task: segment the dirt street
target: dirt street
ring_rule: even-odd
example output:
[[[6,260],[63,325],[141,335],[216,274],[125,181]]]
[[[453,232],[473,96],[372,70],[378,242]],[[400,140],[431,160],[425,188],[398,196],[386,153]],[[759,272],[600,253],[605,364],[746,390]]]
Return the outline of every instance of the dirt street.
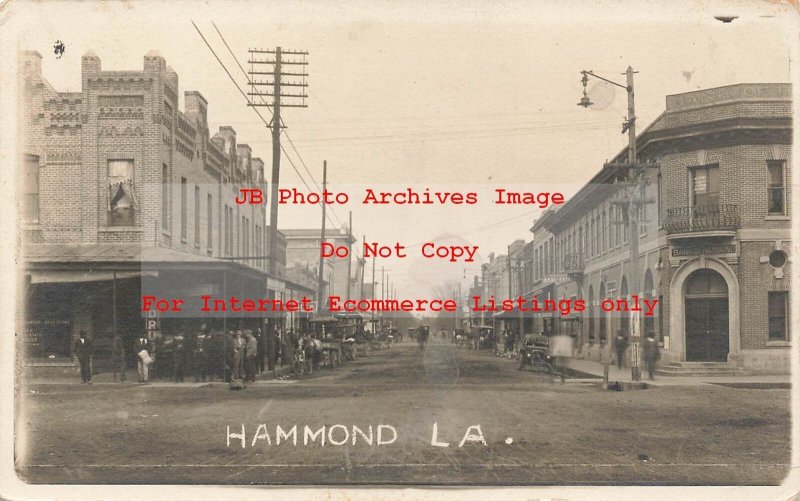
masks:
[[[607,392],[591,381],[552,382],[548,376],[518,371],[514,361],[434,342],[422,354],[415,345],[406,344],[297,380],[263,380],[241,391],[230,391],[226,384],[42,384],[22,388],[18,472],[28,482],[105,483],[444,484],[778,484],[787,473],[790,450],[789,389],[746,389],[709,385],[660,387],[633,391]],[[296,425],[296,445],[290,430]]]

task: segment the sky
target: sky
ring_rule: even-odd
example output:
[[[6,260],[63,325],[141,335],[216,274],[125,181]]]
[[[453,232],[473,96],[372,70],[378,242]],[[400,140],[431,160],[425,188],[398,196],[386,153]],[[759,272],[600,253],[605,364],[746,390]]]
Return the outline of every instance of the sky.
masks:
[[[298,171],[312,188],[322,184],[322,163],[327,160],[329,189],[348,193],[351,203],[332,207],[333,224],[344,224],[351,210],[356,238],[408,246],[408,257],[381,259],[399,296],[424,297],[444,282],[461,281],[465,287],[492,253],[502,254],[514,239],[531,240],[530,229],[541,208],[492,204],[492,190],[499,188],[518,191],[574,193],[628,142],[620,127],[628,109],[624,90],[592,80],[587,89],[596,106],[586,109],[576,105],[582,95],[581,70],[586,69],[622,83],[627,65],[635,69],[637,124],[640,130],[664,111],[666,95],[744,82],[788,82],[797,70],[797,18],[774,4],[698,2],[666,7],[656,2],[560,2],[294,2],[251,2],[130,2],[85,4],[69,2],[16,3],[7,8],[0,52],[34,49],[43,54],[43,75],[58,91],[80,91],[80,57],[91,49],[101,58],[103,70],[141,70],[144,53],[155,48],[178,74],[180,91],[199,90],[209,102],[209,124],[212,131],[222,124],[234,126],[239,143],[248,143],[265,162],[270,178],[271,140],[268,130],[247,104],[192,25],[193,20],[241,87],[247,81],[212,24],[217,26],[239,62],[244,65],[249,47],[308,50],[308,108],[284,108],[286,158],[282,160],[281,185],[305,190]],[[360,204],[365,189],[479,192],[479,203],[471,206],[371,206]],[[419,256],[420,243],[478,246],[475,262],[441,262]],[[319,208],[280,206],[279,228],[319,227]],[[66,43],[66,53],[57,60],[51,48],[57,39]],[[739,15],[732,23],[720,23],[714,15]]]

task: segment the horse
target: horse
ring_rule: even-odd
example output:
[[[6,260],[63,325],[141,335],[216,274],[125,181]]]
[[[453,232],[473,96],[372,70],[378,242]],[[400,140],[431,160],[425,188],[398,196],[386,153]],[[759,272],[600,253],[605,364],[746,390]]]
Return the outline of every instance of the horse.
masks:
[[[299,348],[304,352],[306,368],[309,374],[313,373],[313,370],[319,370],[320,363],[322,355],[322,343],[320,340],[309,337],[304,337],[299,340]]]

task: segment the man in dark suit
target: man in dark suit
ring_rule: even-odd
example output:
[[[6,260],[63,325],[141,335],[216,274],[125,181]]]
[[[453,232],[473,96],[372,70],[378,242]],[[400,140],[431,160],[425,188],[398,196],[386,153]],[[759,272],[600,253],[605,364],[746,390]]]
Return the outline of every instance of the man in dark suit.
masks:
[[[80,369],[82,384],[85,383],[91,384],[91,359],[94,349],[92,340],[86,338],[86,332],[82,330],[79,333],[79,337],[75,342],[73,351],[80,364]]]

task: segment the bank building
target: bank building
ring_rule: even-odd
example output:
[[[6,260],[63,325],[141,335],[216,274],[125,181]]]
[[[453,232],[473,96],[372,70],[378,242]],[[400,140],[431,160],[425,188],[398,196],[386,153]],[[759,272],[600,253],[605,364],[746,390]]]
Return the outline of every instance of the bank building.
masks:
[[[631,337],[631,312],[606,314],[599,309],[605,298],[655,297],[660,301],[653,317],[641,317],[641,334],[654,333],[662,351],[658,371],[663,375],[785,373],[789,372],[791,277],[791,185],[792,89],[790,84],[739,84],[667,96],[665,111],[636,137],[639,160],[660,165],[646,171],[645,202],[639,209],[638,284],[631,284],[629,229],[624,217],[625,197],[619,185],[614,183],[615,169],[603,168],[560,208],[546,211],[532,226],[530,284],[523,294],[557,298],[585,297],[588,311],[562,318],[533,319],[527,331],[569,334],[575,339],[575,357],[599,361],[611,359],[617,334]],[[626,162],[628,153],[626,147],[609,164]],[[630,348],[625,358],[629,364]]]

